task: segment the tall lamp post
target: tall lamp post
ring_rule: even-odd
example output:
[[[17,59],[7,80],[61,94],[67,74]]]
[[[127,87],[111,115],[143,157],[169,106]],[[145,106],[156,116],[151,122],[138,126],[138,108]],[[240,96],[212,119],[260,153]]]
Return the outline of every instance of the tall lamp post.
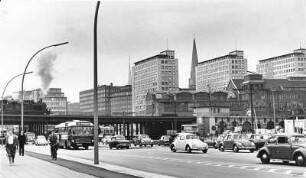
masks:
[[[6,90],[7,87],[11,81],[20,76],[24,74],[22,73],[20,74],[15,76],[11,79],[10,80],[6,85],[3,91],[2,95],[1,99],[2,97],[1,110],[1,123],[2,129],[4,129],[3,122],[3,118],[4,110],[3,106],[4,94]],[[32,71],[30,72],[25,73],[25,74],[29,74],[34,73]]]
[[[55,47],[63,45],[68,44],[68,42],[63,42],[65,43],[60,43],[48,46],[45,47],[36,52],[30,59],[27,64],[24,70],[22,78],[21,89],[21,131],[23,131],[23,126],[24,110],[24,93],[23,89],[24,79],[26,73],[27,67],[28,69],[29,64],[36,55],[42,51],[46,49],[51,47]]]
[[[98,145],[98,105],[98,86],[97,77],[98,79],[97,72],[97,24],[98,14],[100,3],[100,1],[97,1],[95,14],[94,23],[94,63],[94,164],[99,164],[99,160]]]
[[[276,133],[276,124],[275,111],[275,100],[273,90],[271,87],[272,96],[273,104],[273,111],[274,125],[274,133]]]

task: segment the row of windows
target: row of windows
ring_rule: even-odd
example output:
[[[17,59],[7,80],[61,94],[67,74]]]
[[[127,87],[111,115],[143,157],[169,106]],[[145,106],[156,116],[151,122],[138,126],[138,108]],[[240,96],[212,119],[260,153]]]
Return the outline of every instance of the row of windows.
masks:
[[[175,60],[161,60],[161,64],[175,64],[176,63]]]

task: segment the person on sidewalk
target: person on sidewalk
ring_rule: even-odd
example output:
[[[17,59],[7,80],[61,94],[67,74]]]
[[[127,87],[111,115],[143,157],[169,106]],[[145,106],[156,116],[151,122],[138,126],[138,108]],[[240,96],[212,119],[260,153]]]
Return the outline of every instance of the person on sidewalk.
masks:
[[[7,157],[8,155],[10,165],[14,164],[15,155],[16,151],[17,148],[18,150],[18,140],[17,136],[13,134],[11,130],[8,130],[7,133],[6,141],[5,146],[7,153]]]
[[[54,129],[51,134],[50,134],[48,139],[49,141],[51,153],[51,156],[53,160],[57,160],[57,154],[58,144],[58,140],[57,136],[54,132]]]
[[[26,137],[23,131],[22,130],[19,136],[18,135],[19,149],[19,154],[20,156],[24,156],[24,146],[26,142]]]

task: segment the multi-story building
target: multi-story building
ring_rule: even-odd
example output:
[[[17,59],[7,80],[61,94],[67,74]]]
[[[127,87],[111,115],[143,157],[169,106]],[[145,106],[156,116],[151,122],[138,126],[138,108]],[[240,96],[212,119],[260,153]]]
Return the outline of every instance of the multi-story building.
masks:
[[[146,96],[147,92],[154,91],[168,91],[170,92],[178,90],[179,83],[178,76],[178,59],[175,59],[175,51],[171,50],[166,50],[154,56],[136,62],[132,68],[132,75],[133,81],[132,79],[133,112],[137,115],[145,115],[146,109]]]
[[[24,100],[30,100],[35,102],[39,102],[43,97],[43,93],[41,89],[32,89],[34,90],[24,91]],[[18,96],[19,100],[20,102],[21,100],[21,91],[20,91]]]
[[[256,67],[258,73],[263,74],[264,79],[265,78],[274,79],[279,79],[283,78],[283,79],[289,76],[303,75],[306,76],[306,49],[300,49],[294,50],[293,53],[284,54],[284,55],[273,57],[266,59],[260,60]]]
[[[125,85],[127,86],[120,87],[115,91],[112,93],[111,94],[111,110],[112,116],[118,115],[131,116],[132,114],[132,86],[130,85]]]
[[[43,102],[47,104],[47,108],[51,110],[51,115],[67,115],[67,97],[64,96],[64,93],[62,93],[61,88],[49,88],[49,89],[42,99]]]
[[[244,56],[244,52],[236,50],[231,52],[227,55],[208,60],[198,63],[198,66],[196,68],[196,91],[225,91],[228,84],[231,79],[242,79],[246,73],[247,69],[247,60]]]
[[[68,103],[67,115],[81,115],[80,107],[80,103]]]
[[[101,115],[106,116],[110,116],[113,114],[112,112],[114,108],[114,114],[122,113],[121,114],[124,112],[127,113],[131,113],[131,109],[128,109],[132,107],[131,100],[131,87],[130,85],[124,86],[115,86],[114,87],[112,83],[109,85],[104,85],[98,86],[98,114]],[[80,109],[82,113],[83,114],[88,115],[92,115],[94,112],[94,96],[93,98],[94,90],[92,89],[88,89],[90,90],[81,91],[79,95],[80,99]]]

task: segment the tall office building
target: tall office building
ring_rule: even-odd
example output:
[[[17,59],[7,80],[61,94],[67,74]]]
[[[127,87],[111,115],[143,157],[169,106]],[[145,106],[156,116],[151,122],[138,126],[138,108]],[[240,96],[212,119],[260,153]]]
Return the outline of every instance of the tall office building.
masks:
[[[272,79],[282,79],[293,76],[306,76],[306,49],[300,49],[294,50],[293,53],[290,53],[279,56],[273,57],[266,59],[260,60],[256,67],[258,73],[263,74],[264,79],[265,78]]]
[[[191,64],[191,71],[189,81],[189,89],[192,90],[196,90],[196,68],[198,64],[198,58],[196,45],[195,38],[193,41],[192,61]]]
[[[61,88],[49,88],[47,92],[42,99],[43,102],[46,103],[48,109],[51,109],[51,115],[67,115],[67,97],[64,96],[64,93],[62,93]]]
[[[179,83],[178,76],[178,59],[175,59],[175,50],[165,50],[159,54],[136,62],[132,68],[132,92],[133,112],[137,115],[145,115],[146,107],[146,96],[147,92],[152,91],[169,91],[169,92],[178,90]]]
[[[124,113],[131,113],[131,87],[130,85],[122,86],[115,86],[114,87],[112,83],[110,85],[106,85],[98,86],[98,114],[103,116],[107,116],[116,115]],[[93,95],[94,91],[93,89],[89,89],[89,90],[82,91],[79,93],[80,103],[80,109],[82,114],[88,115],[92,115],[94,112],[94,99]]]
[[[247,60],[244,56],[244,52],[239,50],[240,51],[236,50],[231,52],[227,55],[208,60],[198,63],[198,66],[196,68],[196,91],[225,91],[228,84],[231,79],[243,79],[246,73],[247,69]]]

